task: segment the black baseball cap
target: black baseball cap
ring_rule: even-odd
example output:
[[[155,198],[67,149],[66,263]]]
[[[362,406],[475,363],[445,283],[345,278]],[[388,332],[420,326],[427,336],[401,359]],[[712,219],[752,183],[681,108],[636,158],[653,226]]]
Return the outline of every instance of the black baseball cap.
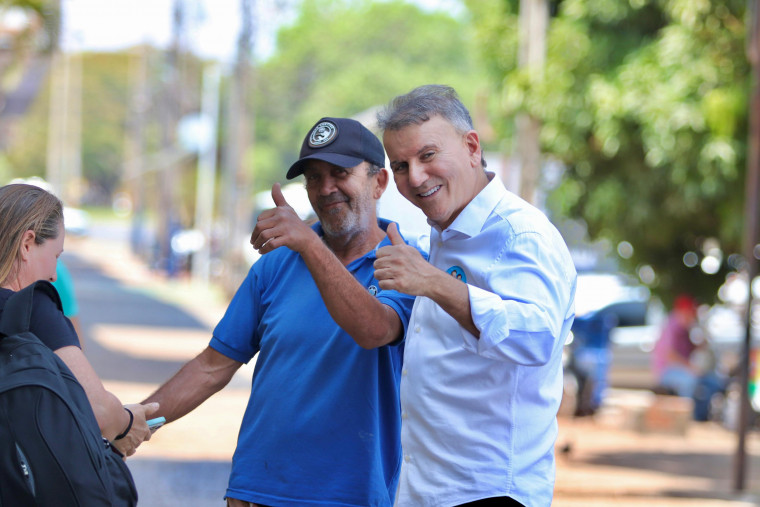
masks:
[[[355,167],[365,160],[378,167],[385,167],[385,156],[382,144],[377,137],[359,122],[354,119],[325,117],[317,122],[309,131],[303,142],[298,160],[288,170],[286,178],[291,180],[304,172],[306,161],[313,159],[321,160],[344,168]]]

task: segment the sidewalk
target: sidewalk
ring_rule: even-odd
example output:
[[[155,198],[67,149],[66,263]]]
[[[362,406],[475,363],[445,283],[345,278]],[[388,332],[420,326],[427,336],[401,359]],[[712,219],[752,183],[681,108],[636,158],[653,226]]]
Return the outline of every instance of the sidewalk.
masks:
[[[142,261],[130,253],[126,244],[119,241],[105,242],[86,237],[66,239],[66,251],[81,258],[109,277],[116,279],[125,287],[180,308],[203,323],[206,330],[128,325],[93,326],[89,337],[101,346],[133,358],[164,361],[189,361],[204,349],[210,341],[213,328],[222,316],[228,303],[221,290],[183,278],[170,279],[152,272]],[[236,444],[238,432],[250,391],[250,381],[255,363],[255,359],[238,371],[230,384],[187,416],[159,430],[148,443],[142,446],[131,461],[149,459],[230,462]],[[156,383],[135,380],[129,382],[104,380],[105,387],[126,403],[142,401],[160,386]]]
[[[650,393],[630,390],[612,390],[607,399],[607,403],[596,416],[583,418],[561,417],[559,421],[560,434],[557,443],[557,473],[554,507],[596,506],[682,506],[707,507],[718,506],[747,507],[760,505],[760,439],[756,431],[748,434],[746,486],[744,493],[734,493],[734,457],[737,444],[736,434],[713,422],[701,423],[689,421],[683,435],[652,431],[647,433],[628,428],[630,421],[620,418],[631,413],[621,409],[639,406]]]
[[[633,391],[614,391],[607,397],[607,404],[597,416],[586,418],[560,417],[557,445],[557,474],[554,507],[600,506],[695,507],[741,507],[760,506],[760,437],[757,432],[748,433],[746,491],[740,495],[733,492],[733,459],[736,447],[736,434],[716,424],[690,422],[684,435],[641,433],[628,428],[618,408],[639,404],[644,393]],[[102,346],[119,348],[121,353],[179,360],[190,359],[208,343],[211,330],[223,313],[227,302],[219,291],[196,284],[189,280],[168,280],[152,273],[117,243],[101,244],[87,238],[77,238],[66,243],[66,249],[131,287],[177,306],[196,316],[208,326],[207,332],[143,328],[138,331],[111,326],[97,330],[95,338]],[[186,417],[163,428],[129,460],[135,470],[141,463],[148,470],[158,461],[190,463],[229,463],[249,392],[253,364],[245,366],[230,385]],[[144,382],[111,382],[106,387],[125,401],[140,401],[156,388],[156,384]],[[186,333],[182,340],[166,340],[167,333]],[[140,341],[120,339],[125,332],[140,337]],[[226,477],[219,479],[222,483],[207,486],[223,490]]]

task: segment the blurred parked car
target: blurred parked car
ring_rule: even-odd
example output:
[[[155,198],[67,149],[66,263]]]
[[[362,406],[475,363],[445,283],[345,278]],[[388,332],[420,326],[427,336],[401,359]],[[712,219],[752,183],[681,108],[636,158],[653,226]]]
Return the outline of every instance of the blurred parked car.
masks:
[[[63,209],[65,230],[68,235],[77,236],[84,236],[89,234],[90,230],[90,217],[88,213],[82,209],[65,206]],[[48,192],[55,193],[53,186],[48,182],[42,178],[35,176],[27,178],[15,178],[8,182],[14,184],[18,183],[38,186]]]
[[[622,275],[602,273],[579,274],[576,295],[576,317],[565,350],[565,395],[572,399],[573,412],[576,416],[593,414],[602,403],[605,389],[610,385],[617,386],[621,378],[630,383],[648,382],[639,378],[629,379],[633,373],[636,378],[649,373],[647,346],[655,326],[649,323],[650,292],[646,287],[632,282]]]
[[[90,230],[90,217],[87,212],[78,208],[64,207],[63,211],[64,215],[64,224],[66,233],[75,236],[85,236],[89,234]]]

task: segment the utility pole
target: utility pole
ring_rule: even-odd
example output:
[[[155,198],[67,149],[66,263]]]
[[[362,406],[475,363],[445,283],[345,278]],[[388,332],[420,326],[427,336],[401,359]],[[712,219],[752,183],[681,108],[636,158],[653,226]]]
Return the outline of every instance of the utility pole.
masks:
[[[239,278],[236,273],[243,263],[241,249],[243,245],[241,241],[247,233],[251,216],[250,191],[253,186],[253,182],[245,167],[245,155],[250,147],[253,134],[252,112],[247,99],[247,92],[250,88],[251,76],[251,62],[254,33],[254,21],[253,16],[254,0],[241,0],[241,29],[238,39],[236,61],[234,67],[228,103],[228,134],[224,152],[224,181],[225,207],[224,213],[226,226],[224,258],[226,268],[224,285],[229,289]]]
[[[45,179],[50,183],[57,194],[61,196],[63,177],[63,154],[65,147],[66,106],[67,94],[66,88],[68,84],[67,71],[65,63],[65,58],[61,50],[61,38],[62,12],[60,0],[59,0],[50,8],[57,9],[57,13],[51,21],[55,25],[51,27],[50,60],[51,69],[50,88],[50,100],[48,112],[48,128],[46,148],[46,170]]]
[[[52,186],[55,192],[60,195],[63,177],[62,172],[62,157],[65,141],[64,137],[65,129],[66,86],[64,58],[59,49],[54,48],[51,58],[50,99],[48,113],[48,127],[46,149],[46,171],[45,178]]]
[[[201,111],[203,119],[209,122],[210,127],[209,138],[203,146],[198,156],[198,164],[196,188],[195,228],[203,233],[204,241],[199,251],[194,255],[192,267],[193,277],[205,285],[209,282],[210,272],[210,261],[213,215],[213,208],[216,170],[219,97],[220,70],[218,65],[212,64],[204,70],[203,81],[203,89]]]
[[[130,237],[130,244],[133,253],[139,256],[146,254],[144,250],[145,245],[143,240],[146,202],[145,167],[145,133],[146,115],[148,107],[148,93],[147,80],[148,58],[146,45],[142,45],[131,56],[129,66],[130,92],[130,109],[127,123],[125,145],[124,179],[128,182],[128,187],[132,208],[132,221]]]
[[[63,153],[62,168],[61,197],[66,204],[73,206],[79,206],[83,192],[82,191],[82,78],[83,56],[81,52],[75,53],[69,48],[63,55],[66,65],[67,84],[65,88],[67,92],[66,103],[66,120],[63,137],[65,141]]]
[[[51,12],[59,13],[51,17],[51,23],[57,24],[49,31],[56,37],[51,43],[51,87],[48,126],[46,178],[63,202],[70,205],[78,205],[82,195],[81,186],[82,172],[81,156],[82,54],[75,52],[72,34],[68,35],[67,40],[61,42],[62,11],[59,0]]]
[[[758,275],[758,245],[760,238],[758,215],[760,211],[758,204],[760,197],[760,26],[760,0],[748,0],[747,9],[750,29],[747,40],[747,56],[752,68],[751,93],[749,116],[749,130],[745,202],[744,257],[745,257],[748,286],[745,333],[740,368],[740,413],[737,429],[737,448],[735,458],[735,476],[734,487],[736,491],[743,491],[745,487],[745,479],[747,474],[746,439],[750,410],[749,391],[749,364],[752,334],[751,314],[753,305],[752,282]]]
[[[162,112],[162,149],[166,152],[172,152],[177,147],[177,126],[180,115],[181,105],[180,67],[179,62],[182,50],[184,27],[184,0],[173,0],[173,33],[171,46],[167,54],[164,72]],[[174,258],[171,245],[172,234],[176,225],[177,203],[178,169],[176,160],[170,160],[167,166],[160,169],[158,176],[159,188],[158,203],[159,211],[157,232],[158,250],[158,264],[170,277],[175,274]]]
[[[549,17],[549,11],[548,0],[520,0],[519,13],[519,47],[518,64],[520,68],[527,69],[531,77],[531,82],[542,81],[546,50],[546,35]],[[518,158],[520,162],[520,196],[528,202],[535,203],[541,163],[539,137],[541,124],[538,119],[528,114],[520,114],[516,119],[517,133],[516,137]]]

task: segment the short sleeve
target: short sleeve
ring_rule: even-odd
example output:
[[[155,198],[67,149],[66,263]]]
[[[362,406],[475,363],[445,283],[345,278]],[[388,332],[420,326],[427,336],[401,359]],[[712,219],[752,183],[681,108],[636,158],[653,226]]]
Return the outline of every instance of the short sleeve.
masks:
[[[72,345],[80,347],[79,339],[70,320],[58,308],[52,298],[44,293],[37,290],[34,295],[32,316],[30,330],[33,333],[46,345],[53,351],[57,350],[63,347]]]

